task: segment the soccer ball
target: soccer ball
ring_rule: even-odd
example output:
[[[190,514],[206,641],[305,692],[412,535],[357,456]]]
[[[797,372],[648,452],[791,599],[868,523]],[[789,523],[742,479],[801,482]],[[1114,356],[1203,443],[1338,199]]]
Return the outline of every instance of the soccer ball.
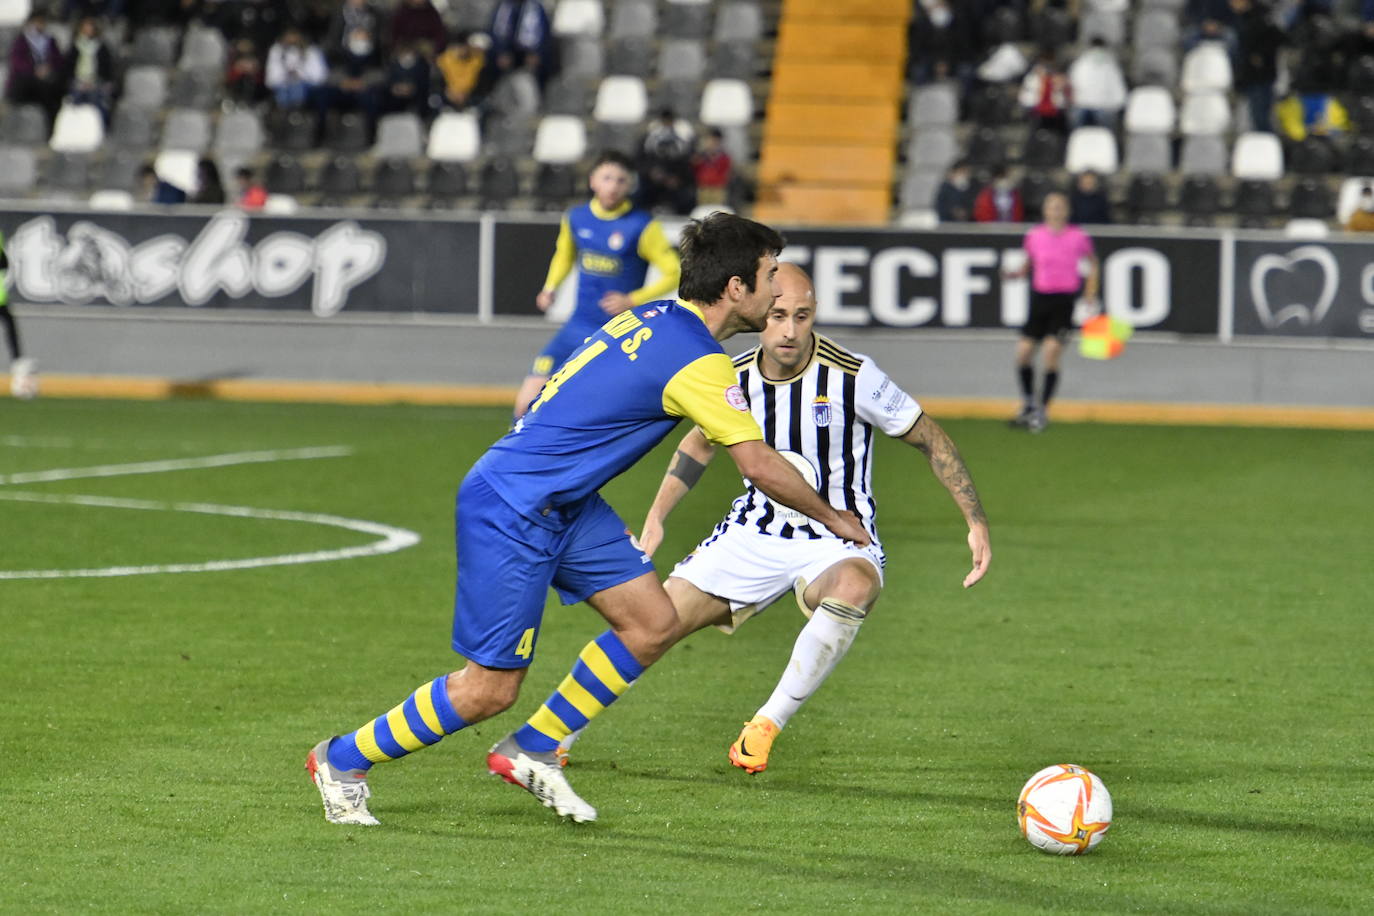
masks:
[[[1110,826],[1112,818],[1112,800],[1104,784],[1096,775],[1077,765],[1057,764],[1038,771],[1025,784],[1018,799],[1017,812],[1020,831],[1032,845],[1044,852],[1057,855],[1077,855],[1090,851],[1101,842]]]

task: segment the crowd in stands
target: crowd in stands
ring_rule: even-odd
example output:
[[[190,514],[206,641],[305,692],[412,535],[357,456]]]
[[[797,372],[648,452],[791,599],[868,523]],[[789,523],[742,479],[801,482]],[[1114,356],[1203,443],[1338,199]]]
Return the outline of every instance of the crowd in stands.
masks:
[[[284,0],[64,0],[44,6],[37,0],[33,12],[9,43],[6,94],[10,107],[38,106],[51,130],[64,103],[96,106],[108,128],[119,101],[124,74],[139,62],[128,58],[141,33],[162,29],[185,41],[191,30],[212,31],[221,37],[224,58],[222,80],[210,88],[223,112],[248,108],[270,126],[301,113],[312,127],[314,148],[325,143],[326,128],[342,115],[361,115],[366,145],[375,141],[380,120],[394,113],[414,114],[424,126],[444,112],[472,112],[483,127],[498,131],[510,115],[532,119],[544,112],[544,94],[560,69],[560,48],[541,0],[497,0],[483,29],[452,29],[431,0]],[[685,215],[701,202],[722,202],[736,175],[719,130],[699,130],[667,108],[643,126],[638,140],[622,133],[619,144],[640,166],[639,204]],[[179,188],[177,176],[160,175],[139,184],[138,198],[159,202],[219,202],[225,194],[213,158],[200,158],[192,188]],[[75,23],[72,29],[49,27],[50,16]],[[582,194],[580,179],[570,193]]]
[[[908,149],[908,175],[929,166],[913,154],[937,150],[945,157],[941,170],[959,157],[940,183],[915,182],[917,201],[904,191],[903,206],[933,209],[941,220],[1036,220],[1039,202],[1049,190],[1066,190],[1074,199],[1075,219],[1107,221],[1131,193],[1128,181],[1144,170],[1168,182],[1199,174],[1243,184],[1249,176],[1210,155],[1204,163],[1180,150],[1192,127],[1181,118],[1160,131],[1168,143],[1147,170],[1132,162],[1132,126],[1123,123],[1136,88],[1162,86],[1183,112],[1196,88],[1188,80],[1206,64],[1208,74],[1222,72],[1225,82],[1201,87],[1222,98],[1219,108],[1196,107],[1219,123],[1196,128],[1224,141],[1254,132],[1277,136],[1286,166],[1281,177],[1309,176],[1318,189],[1303,201],[1308,210],[1320,209],[1324,178],[1337,185],[1343,172],[1368,175],[1374,166],[1374,0],[937,0],[916,0],[910,25],[908,79],[916,95],[928,87],[951,86],[959,101],[960,141],[952,148],[913,143]],[[1123,154],[1119,169],[1066,168],[1065,143],[1078,128],[1106,128]],[[1259,226],[1279,216],[1282,207],[1254,204],[1265,192],[1238,189],[1234,203]],[[917,135],[930,127],[909,113],[909,130]]]

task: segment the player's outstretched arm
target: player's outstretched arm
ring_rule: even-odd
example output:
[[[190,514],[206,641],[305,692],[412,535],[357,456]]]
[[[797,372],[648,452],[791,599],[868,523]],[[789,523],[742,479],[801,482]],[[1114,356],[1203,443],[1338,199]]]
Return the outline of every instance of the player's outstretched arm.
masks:
[[[968,544],[972,554],[973,567],[962,583],[965,588],[971,587],[984,577],[990,565],[991,555],[988,521],[970,474],[956,446],[935,420],[923,413],[912,428],[902,439],[917,448],[928,458],[932,471],[953,497],[968,525]]]
[[[870,544],[870,537],[852,513],[835,510],[800,474],[790,463],[764,442],[752,440],[729,446],[729,451],[741,474],[752,482],[766,496],[819,522],[840,538],[864,545]]]
[[[644,522],[640,537],[640,544],[645,553],[651,556],[662,542],[664,535],[664,524],[668,516],[690,489],[698,481],[715,454],[715,447],[711,445],[699,428],[694,427],[680,442]]]

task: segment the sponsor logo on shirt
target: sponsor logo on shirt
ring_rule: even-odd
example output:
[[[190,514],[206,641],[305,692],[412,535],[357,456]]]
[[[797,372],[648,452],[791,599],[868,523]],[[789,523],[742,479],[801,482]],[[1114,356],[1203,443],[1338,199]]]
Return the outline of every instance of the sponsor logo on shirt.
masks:
[[[621,260],[617,257],[588,251],[581,254],[580,261],[581,269],[587,273],[603,276],[618,276],[621,272]]]
[[[739,385],[733,385],[725,390],[725,400],[732,407],[742,412],[749,412],[749,401]]]
[[[625,246],[626,240],[622,233],[617,231],[612,233],[609,237],[607,243],[609,248],[614,251],[619,251]]]

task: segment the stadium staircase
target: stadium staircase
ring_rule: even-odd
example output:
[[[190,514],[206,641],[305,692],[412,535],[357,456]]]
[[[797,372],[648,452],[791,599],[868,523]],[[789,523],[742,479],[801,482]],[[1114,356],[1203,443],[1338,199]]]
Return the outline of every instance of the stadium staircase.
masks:
[[[783,0],[758,168],[758,198],[754,216],[767,223],[885,224],[889,221],[903,96],[909,0]]]

